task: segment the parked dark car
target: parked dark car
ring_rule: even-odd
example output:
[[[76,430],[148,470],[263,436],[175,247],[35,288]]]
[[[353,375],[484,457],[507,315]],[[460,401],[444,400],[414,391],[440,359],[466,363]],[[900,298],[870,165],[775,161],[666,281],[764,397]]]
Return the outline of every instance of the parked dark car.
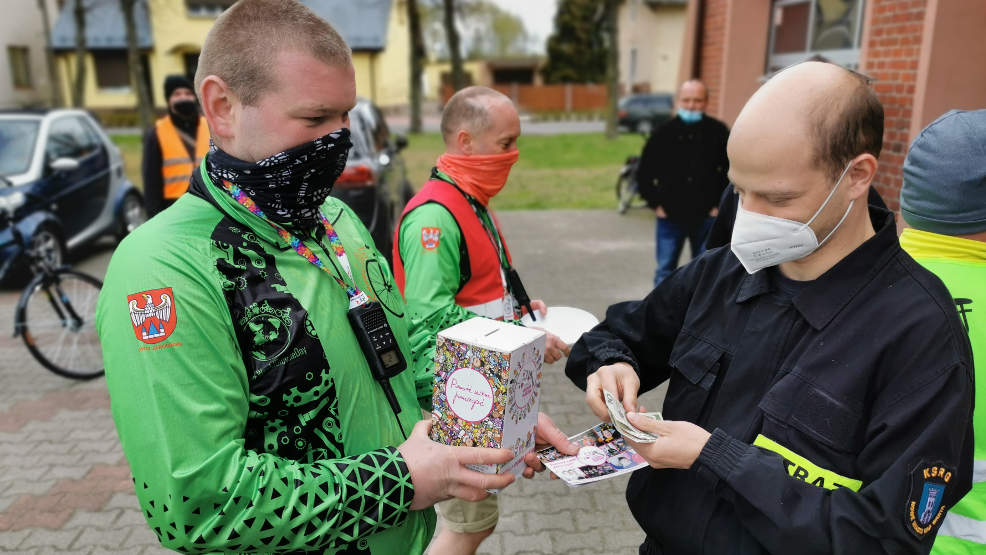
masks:
[[[359,99],[355,107],[350,113],[350,127],[353,145],[344,171],[336,182],[332,195],[341,199],[353,209],[370,232],[378,250],[390,261],[391,257],[394,226],[407,201],[413,196],[414,192],[407,178],[405,165],[400,153],[407,145],[407,139],[403,135],[391,133],[379,108],[366,99]]]
[[[146,219],[141,194],[125,176],[120,151],[91,116],[82,110],[57,109],[41,111],[0,111],[0,209],[14,216],[25,240],[54,266],[61,265],[70,251],[108,234],[122,238]],[[21,278],[27,266],[15,258],[10,228],[0,232],[0,280]]]
[[[618,124],[632,132],[639,132],[649,136],[652,129],[671,118],[674,113],[674,105],[673,94],[639,94],[622,98],[618,104]]]

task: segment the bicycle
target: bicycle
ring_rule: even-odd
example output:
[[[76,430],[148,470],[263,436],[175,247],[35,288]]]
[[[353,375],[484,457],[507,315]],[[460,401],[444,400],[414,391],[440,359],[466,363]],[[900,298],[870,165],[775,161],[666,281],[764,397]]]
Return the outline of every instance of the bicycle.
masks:
[[[0,276],[7,275],[12,266],[22,259],[26,259],[33,277],[23,290],[15,310],[14,323],[14,337],[20,336],[31,355],[45,368],[63,377],[82,380],[95,378],[104,374],[102,355],[94,321],[96,304],[103,283],[99,279],[61,264],[61,260],[45,249],[44,241],[28,243],[18,228],[16,219],[5,210],[0,210],[0,231],[10,228],[12,240],[0,248],[14,247],[12,254],[0,269]]]
[[[639,163],[639,156],[631,156],[626,159],[624,166],[621,169],[616,185],[615,190],[618,203],[618,209],[620,214],[625,214],[628,209],[635,206],[641,206],[645,204],[644,199],[640,196],[636,178],[636,174]]]

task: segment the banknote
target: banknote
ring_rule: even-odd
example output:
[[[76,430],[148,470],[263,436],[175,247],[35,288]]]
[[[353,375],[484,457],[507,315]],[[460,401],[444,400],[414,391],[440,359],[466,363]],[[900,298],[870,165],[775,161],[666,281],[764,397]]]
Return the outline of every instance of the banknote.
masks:
[[[659,436],[651,433],[640,430],[633,426],[626,417],[626,412],[621,402],[617,399],[616,395],[607,390],[603,390],[605,400],[610,417],[614,427],[618,431],[625,437],[630,440],[640,443],[651,443],[657,440]],[[642,413],[643,416],[658,420],[662,419],[661,413],[656,412]]]

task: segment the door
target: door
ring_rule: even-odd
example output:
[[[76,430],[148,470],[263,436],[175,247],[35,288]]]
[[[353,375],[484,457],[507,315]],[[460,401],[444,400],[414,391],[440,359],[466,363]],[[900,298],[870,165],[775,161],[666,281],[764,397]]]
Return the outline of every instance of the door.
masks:
[[[46,145],[46,174],[48,178],[42,193],[63,226],[66,241],[69,242],[97,220],[106,204],[110,181],[109,157],[104,146],[88,122],[84,121],[81,116],[65,116],[56,120],[51,124]],[[80,163],[76,170],[52,170],[49,165],[58,158],[70,158]]]

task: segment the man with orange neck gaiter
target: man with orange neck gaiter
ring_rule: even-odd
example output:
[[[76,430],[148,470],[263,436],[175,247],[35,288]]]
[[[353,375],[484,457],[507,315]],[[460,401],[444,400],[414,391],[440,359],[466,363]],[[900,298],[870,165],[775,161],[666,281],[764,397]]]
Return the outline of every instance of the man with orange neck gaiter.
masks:
[[[406,300],[410,319],[410,339],[419,400],[423,407],[431,408],[435,336],[440,330],[477,316],[515,322],[521,314],[521,303],[542,314],[547,310],[542,300],[527,301],[496,219],[489,208],[489,201],[502,189],[519,154],[516,143],[521,131],[518,114],[509,98],[487,87],[467,87],[451,97],[444,110],[441,125],[446,151],[438,159],[429,181],[405,208],[394,239],[394,270],[396,281]],[[474,553],[484,538],[491,534],[500,514],[496,495],[475,503],[460,501],[439,504],[440,531],[428,550],[433,555]],[[537,441],[550,443],[566,453],[575,454],[577,450],[545,415],[539,415]],[[568,355],[569,347],[557,337],[548,333],[545,361],[550,364]]]

